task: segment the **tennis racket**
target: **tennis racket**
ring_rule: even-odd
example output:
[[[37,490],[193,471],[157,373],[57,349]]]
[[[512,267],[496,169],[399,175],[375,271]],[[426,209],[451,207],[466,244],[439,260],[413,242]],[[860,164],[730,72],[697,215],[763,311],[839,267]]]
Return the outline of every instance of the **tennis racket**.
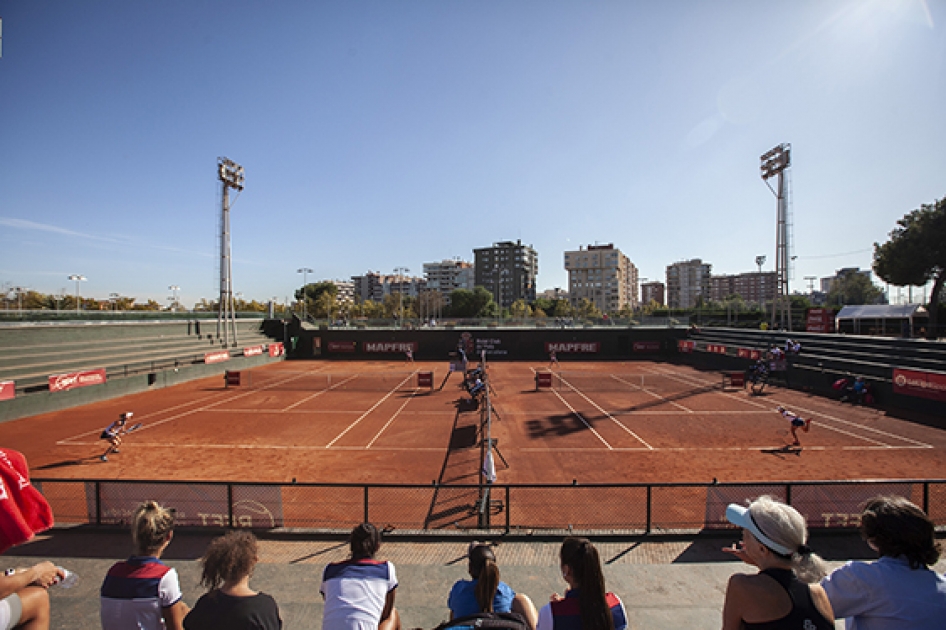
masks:
[[[141,423],[137,423],[129,427],[123,431],[126,434],[133,432],[141,428],[144,425]]]

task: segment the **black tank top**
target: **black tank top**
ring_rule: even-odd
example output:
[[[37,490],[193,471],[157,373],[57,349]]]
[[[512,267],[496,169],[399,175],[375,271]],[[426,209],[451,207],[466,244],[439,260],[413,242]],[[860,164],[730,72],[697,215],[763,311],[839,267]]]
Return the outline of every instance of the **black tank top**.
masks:
[[[833,630],[835,626],[833,620],[827,620],[815,607],[808,584],[801,582],[791,570],[785,569],[770,568],[760,572],[777,581],[784,588],[791,598],[793,606],[789,614],[780,619],[761,623],[752,623],[744,622],[745,627],[750,630]]]

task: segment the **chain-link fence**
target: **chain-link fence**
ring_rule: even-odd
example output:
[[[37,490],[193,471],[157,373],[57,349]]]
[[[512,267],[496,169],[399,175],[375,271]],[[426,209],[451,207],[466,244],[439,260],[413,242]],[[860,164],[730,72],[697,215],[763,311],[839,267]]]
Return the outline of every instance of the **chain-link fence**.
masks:
[[[275,484],[198,482],[33,479],[50,503],[58,524],[126,525],[138,504],[151,499],[175,510],[178,525],[202,527],[244,527],[267,529],[347,530],[354,524],[368,520],[386,528],[433,533],[449,531],[544,532],[584,531],[602,534],[682,533],[729,527],[724,512],[728,503],[744,503],[765,493],[796,507],[807,519],[811,528],[856,528],[863,503],[877,495],[900,495],[922,507],[938,527],[946,527],[946,480],[829,481],[705,484],[519,484],[471,485],[348,484]]]

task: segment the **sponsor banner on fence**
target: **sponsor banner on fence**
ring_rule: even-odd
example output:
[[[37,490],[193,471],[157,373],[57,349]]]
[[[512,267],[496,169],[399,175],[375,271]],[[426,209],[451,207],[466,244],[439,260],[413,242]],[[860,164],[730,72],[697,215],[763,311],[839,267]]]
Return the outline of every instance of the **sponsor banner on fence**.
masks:
[[[230,357],[229,351],[225,350],[217,351],[204,354],[204,364],[210,364],[228,361]]]
[[[263,354],[264,350],[264,345],[259,345],[246,348],[244,348],[243,353],[243,357],[259,356]]]
[[[191,484],[183,483],[135,482],[128,483],[99,481],[99,512],[102,524],[117,525],[126,525],[130,523],[138,506],[146,500],[153,500],[166,508],[175,510],[175,526],[224,527],[229,526],[228,486],[224,484]],[[277,486],[233,485],[232,490],[232,514],[235,527],[254,528],[266,528],[281,527],[283,523],[281,489]],[[95,482],[86,482],[86,499],[89,522],[96,523]]]
[[[632,347],[634,352],[659,352],[661,349],[661,343],[658,341],[634,341]]]
[[[762,351],[756,349],[742,348],[738,348],[738,357],[743,358],[747,358],[752,360],[756,360],[760,359],[762,355]]]
[[[598,353],[600,350],[600,342],[545,342],[546,352],[567,353]]]
[[[64,391],[76,388],[104,384],[106,381],[106,370],[103,368],[100,369],[83,371],[49,376],[49,390],[52,392]]]
[[[502,348],[502,340],[494,338],[475,338],[475,350],[478,355],[482,356],[484,350],[488,356],[504,356],[508,354],[507,350]]]
[[[715,344],[707,344],[706,349],[707,352],[721,354],[726,354],[727,349],[725,345]]]
[[[695,341],[689,340],[678,340],[677,346],[679,352],[686,353],[690,353],[694,351],[695,347]]]
[[[364,342],[363,347],[365,353],[405,353],[408,351],[415,352],[418,346],[417,342]]]
[[[352,353],[356,351],[357,346],[357,342],[353,341],[329,341],[327,344],[327,348],[329,352],[335,352]]]
[[[946,402],[946,374],[900,369],[893,369],[893,391],[899,394],[926,398]]]
[[[276,357],[283,356],[285,353],[284,344],[281,342],[277,342],[273,343],[270,343],[268,347],[268,352],[270,357]]]
[[[807,311],[806,328],[807,332],[829,333],[834,331],[835,317],[835,312],[831,309],[814,308]]]
[[[15,398],[15,381],[0,381],[0,400],[10,400]]]
[[[791,504],[804,516],[809,527],[822,528],[845,528],[858,526],[860,514],[864,505],[870,498],[880,495],[898,495],[913,501],[913,483],[872,483],[862,485],[858,484],[792,485]],[[785,484],[761,485],[755,486],[715,486],[708,488],[705,518],[705,527],[713,528],[735,527],[726,520],[725,514],[728,504],[733,503],[745,506],[750,501],[764,494],[785,502]]]

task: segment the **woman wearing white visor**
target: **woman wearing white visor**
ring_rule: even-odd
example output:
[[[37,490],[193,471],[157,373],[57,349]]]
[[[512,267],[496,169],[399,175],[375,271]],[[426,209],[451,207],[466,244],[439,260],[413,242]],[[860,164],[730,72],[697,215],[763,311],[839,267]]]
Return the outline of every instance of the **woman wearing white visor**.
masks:
[[[752,629],[791,630],[834,630],[832,609],[824,590],[815,583],[827,573],[824,562],[807,547],[807,530],[804,518],[796,509],[763,495],[745,507],[734,504],[727,506],[726,519],[743,529],[742,541],[722,550],[761,570],[756,574],[735,574],[729,579],[723,612],[723,630]]]

